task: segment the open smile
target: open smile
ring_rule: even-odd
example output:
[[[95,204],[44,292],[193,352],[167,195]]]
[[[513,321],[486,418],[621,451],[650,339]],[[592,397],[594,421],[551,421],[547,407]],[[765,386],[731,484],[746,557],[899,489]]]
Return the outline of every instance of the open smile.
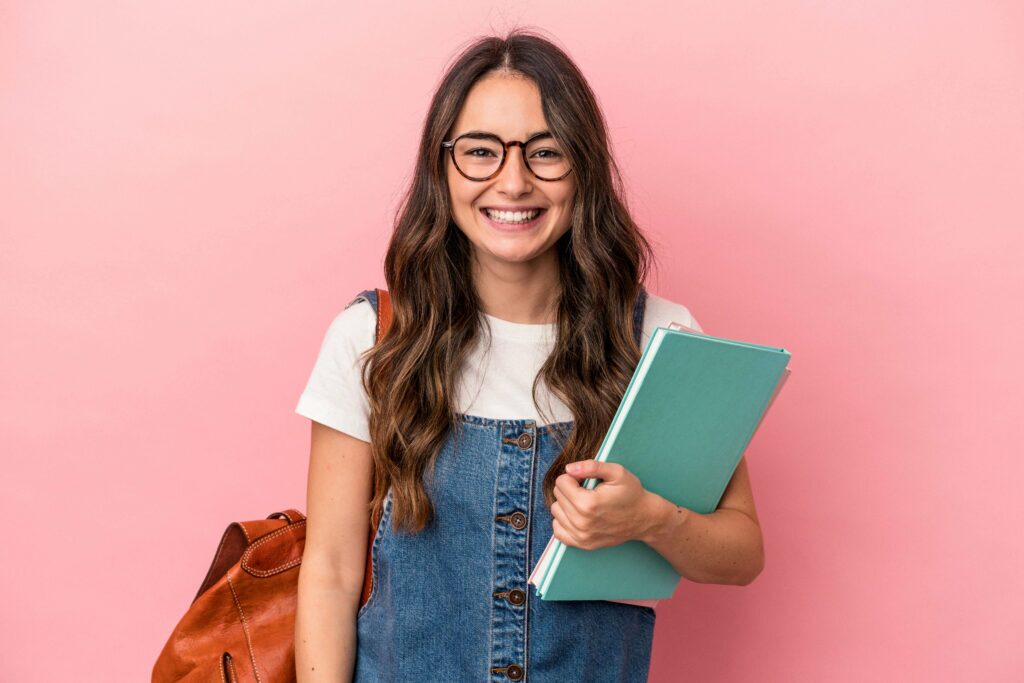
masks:
[[[520,209],[501,209],[485,207],[479,210],[489,224],[496,229],[506,231],[522,231],[531,229],[540,223],[547,210],[539,207],[524,207]]]

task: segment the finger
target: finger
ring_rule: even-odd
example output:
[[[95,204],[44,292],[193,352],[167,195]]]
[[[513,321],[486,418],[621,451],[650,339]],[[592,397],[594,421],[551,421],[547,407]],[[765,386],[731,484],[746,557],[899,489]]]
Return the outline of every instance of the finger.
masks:
[[[579,547],[579,543],[575,537],[569,532],[565,528],[559,521],[553,520],[552,529],[553,527],[553,536],[561,542],[568,546]]]
[[[571,534],[578,543],[582,536],[581,531],[574,520],[560,502],[556,500],[551,507],[551,512],[553,520],[558,521],[567,532]]]
[[[584,496],[595,493],[587,489],[583,489],[575,479],[570,475],[563,474],[556,478],[554,493],[559,501],[564,503],[568,511],[570,511],[575,515],[580,516],[580,502]]]
[[[611,463],[589,459],[567,464],[566,472],[577,479],[596,478],[605,481],[614,481],[622,478],[626,470],[624,466],[618,463]]]
[[[562,506],[563,514],[578,534],[582,535],[595,525],[595,514],[594,497],[597,492],[580,488],[573,483],[567,486],[577,486],[575,491],[570,490],[568,495],[556,488],[555,492]]]
[[[581,542],[592,525],[592,521],[585,515],[580,513],[567,498],[561,498],[551,504],[551,517],[558,515],[558,520],[580,540]]]
[[[581,518],[589,518],[593,516],[595,506],[602,495],[599,489],[588,489],[583,487],[571,475],[565,474],[555,478],[555,492],[572,505],[573,512]]]

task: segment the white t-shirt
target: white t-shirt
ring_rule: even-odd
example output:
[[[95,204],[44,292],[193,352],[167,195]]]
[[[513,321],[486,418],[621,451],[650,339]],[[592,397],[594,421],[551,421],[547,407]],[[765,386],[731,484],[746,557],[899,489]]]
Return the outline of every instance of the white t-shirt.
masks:
[[[506,419],[532,419],[539,425],[572,420],[573,415],[566,405],[548,390],[543,381],[538,388],[538,400],[545,409],[547,419],[541,416],[532,399],[532,382],[554,346],[556,323],[536,324],[514,323],[482,313],[488,323],[463,368],[458,395],[454,403],[455,412],[482,417]],[[310,377],[295,409],[298,414],[368,442],[370,438],[368,429],[369,405],[359,374],[360,354],[373,345],[376,320],[375,312],[369,302],[360,300],[343,310],[329,325]],[[676,322],[702,330],[686,307],[648,292],[643,323],[640,349],[644,348],[654,328]]]

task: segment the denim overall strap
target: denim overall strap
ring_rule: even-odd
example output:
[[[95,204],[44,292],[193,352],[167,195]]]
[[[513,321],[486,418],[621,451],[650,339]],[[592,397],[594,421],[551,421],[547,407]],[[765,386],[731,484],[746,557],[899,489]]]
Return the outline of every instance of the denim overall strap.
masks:
[[[355,296],[345,307],[346,309],[360,300],[367,300],[371,305],[375,313],[378,311],[378,299],[376,289],[367,289],[369,290],[364,290]]]

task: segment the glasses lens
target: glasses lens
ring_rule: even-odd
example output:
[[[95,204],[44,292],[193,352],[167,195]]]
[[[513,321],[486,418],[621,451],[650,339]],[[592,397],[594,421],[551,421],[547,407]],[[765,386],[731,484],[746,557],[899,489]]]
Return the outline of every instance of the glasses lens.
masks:
[[[454,161],[460,171],[471,178],[484,179],[493,174],[498,168],[502,160],[503,147],[497,140],[489,138],[461,137],[456,142],[454,146]]]
[[[552,136],[544,136],[533,140],[526,146],[525,155],[529,167],[539,178],[552,180],[560,178],[568,173],[570,167],[568,159],[561,147]]]

